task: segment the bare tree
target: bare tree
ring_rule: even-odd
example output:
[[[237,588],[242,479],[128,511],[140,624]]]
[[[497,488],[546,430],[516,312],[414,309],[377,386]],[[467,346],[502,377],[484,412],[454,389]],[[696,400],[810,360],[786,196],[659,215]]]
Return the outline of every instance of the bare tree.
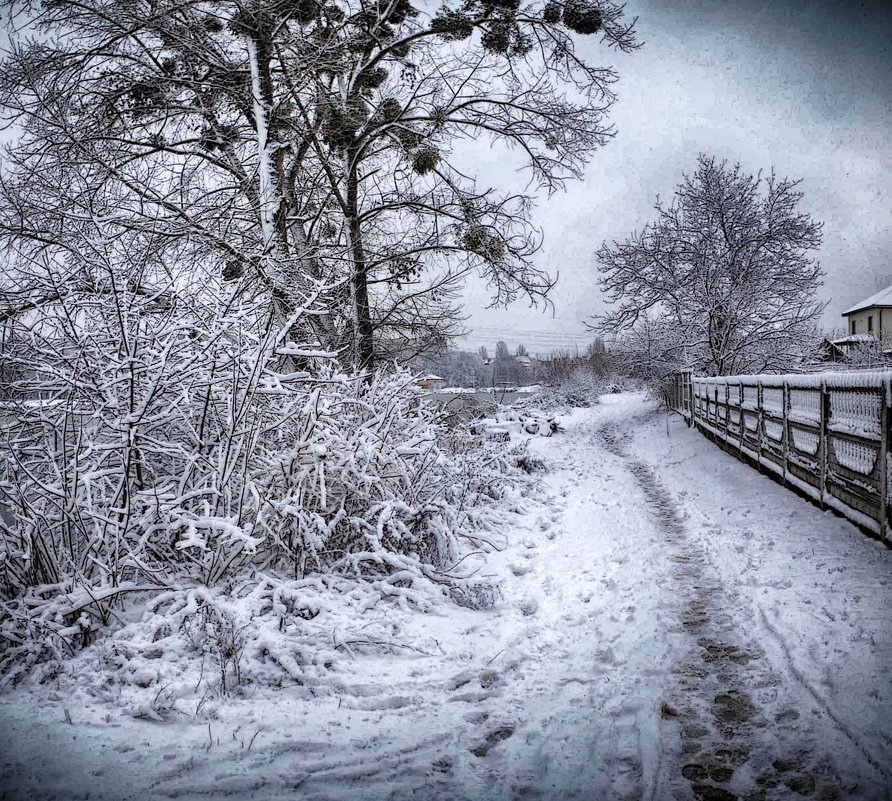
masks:
[[[149,6],[112,0],[86,4],[65,1],[35,5],[33,17],[18,17],[22,29],[12,28],[10,46],[0,67],[0,90],[7,120],[22,132],[4,163],[5,205],[3,227],[34,255],[39,250],[81,241],[82,222],[98,214],[113,237],[134,231],[127,243],[136,249],[141,241],[151,252],[130,252],[134,262],[152,261],[171,294],[176,295],[187,275],[206,274],[233,303],[251,303],[264,296],[269,327],[294,317],[293,338],[315,350],[335,350],[339,345],[328,298],[305,315],[302,303],[326,282],[311,242],[319,182],[311,170],[303,169],[307,148],[283,149],[273,144],[287,121],[268,102],[270,55],[264,39],[243,24],[241,4],[155,2]],[[86,259],[72,255],[70,276],[48,293],[16,286],[29,303],[54,302],[70,290]],[[151,295],[157,288],[146,274],[143,290]]]
[[[701,154],[695,174],[683,178],[669,207],[657,202],[657,220],[625,241],[602,245],[597,254],[601,272],[601,286],[616,305],[614,312],[597,319],[595,327],[604,332],[638,331],[625,342],[647,343],[649,364],[693,368],[711,375],[791,369],[812,345],[814,324],[823,307],[814,298],[823,273],[809,253],[820,245],[822,225],[797,209],[802,196],[798,181],[743,174],[740,168]],[[656,342],[652,332],[660,331]]]
[[[644,313],[633,327],[622,332],[613,342],[610,351],[610,367],[621,375],[642,379],[648,384],[657,385],[668,375],[683,366],[677,355],[685,349],[679,337],[679,330],[662,317],[653,320],[649,314]]]
[[[509,348],[506,342],[499,340],[496,345],[495,354],[495,360],[509,361],[512,357]]]
[[[115,216],[121,226],[162,229],[178,261],[207,260],[242,293],[266,292],[274,317],[281,321],[300,308],[301,297],[324,285],[319,308],[304,316],[295,335],[367,371],[375,364],[375,334],[400,340],[407,320],[442,320],[448,336],[457,316],[443,297],[473,268],[488,277],[496,303],[508,303],[520,293],[542,299],[552,281],[531,263],[539,239],[529,220],[529,198],[477,190],[472,179],[450,164],[449,145],[456,137],[488,135],[517,147],[537,184],[551,191],[577,175],[588,158],[613,133],[606,123],[615,72],[586,64],[574,50],[574,35],[599,34],[606,44],[628,51],[636,46],[633,31],[614,2],[521,5],[519,0],[482,0],[444,5],[433,18],[404,0],[369,4],[234,0],[220,2],[159,0],[145,7],[122,0],[58,0],[35,4],[32,17],[20,13],[0,75],[0,89],[9,120],[26,132],[15,159],[24,177],[34,163],[97,170],[122,189]]]
[[[598,335],[586,348],[586,356],[590,358],[596,356],[606,354],[607,350],[606,346],[602,337]]]
[[[496,343],[495,355],[493,361],[493,383],[520,383],[524,377],[523,370],[518,363],[516,357],[511,352],[507,344],[503,340]]]
[[[543,300],[553,281],[531,261],[540,241],[529,220],[529,197],[476,189],[473,179],[451,161],[451,144],[456,138],[487,136],[517,148],[537,185],[551,191],[578,175],[590,155],[612,135],[605,116],[612,100],[613,71],[589,66],[576,54],[573,36],[600,33],[607,44],[627,51],[636,47],[632,25],[624,23],[622,8],[610,2],[553,3],[521,5],[520,0],[480,0],[444,5],[432,19],[404,0],[395,0],[350,11],[339,28],[326,28],[326,41],[341,54],[337,70],[322,66],[315,75],[314,95],[292,97],[312,138],[312,151],[328,180],[331,197],[342,215],[344,242],[348,247],[354,363],[366,371],[375,363],[375,331],[386,338],[387,315],[375,315],[381,295],[397,300],[405,289],[414,299],[407,309],[419,311],[419,320],[434,318],[449,322],[441,294],[457,287],[469,270],[478,269],[488,279],[495,304],[505,304],[521,294]],[[573,99],[566,86],[584,99]]]

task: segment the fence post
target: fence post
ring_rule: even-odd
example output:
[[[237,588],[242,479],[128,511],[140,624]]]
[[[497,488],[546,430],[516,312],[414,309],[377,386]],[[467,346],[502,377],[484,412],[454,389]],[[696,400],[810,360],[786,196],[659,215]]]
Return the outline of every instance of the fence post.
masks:
[[[782,396],[783,451],[783,486],[787,486],[788,463],[789,443],[789,420],[788,422],[790,404],[789,399],[789,384],[787,380],[783,381]]]
[[[693,372],[685,373],[683,381],[685,389],[685,399],[689,413],[688,418],[689,427],[693,427],[694,423],[693,418]]]
[[[696,418],[698,411],[698,404],[696,394],[696,385],[694,381],[693,374],[691,380],[691,391],[690,395],[691,403],[691,427],[696,427]]]
[[[723,432],[723,436],[726,446],[729,442],[730,410],[729,403],[729,392],[730,392],[728,383],[727,382],[723,384],[723,394],[724,396],[723,401],[724,409]]]
[[[821,381],[821,388],[820,442],[820,457],[821,461],[820,470],[820,503],[822,510],[826,508],[825,496],[826,492],[826,482],[828,459],[828,423],[831,410],[830,405],[829,392],[825,381]]]
[[[756,401],[757,431],[757,457],[758,469],[760,473],[764,472],[762,463],[763,425],[763,387],[761,381],[757,381],[757,397]]]
[[[889,424],[890,420],[885,387],[883,387],[881,403],[880,421],[881,425],[881,439],[878,457],[880,461],[879,492],[880,500],[880,514],[879,518],[880,528],[880,539],[885,540],[887,535],[886,528],[888,487],[888,468]]]

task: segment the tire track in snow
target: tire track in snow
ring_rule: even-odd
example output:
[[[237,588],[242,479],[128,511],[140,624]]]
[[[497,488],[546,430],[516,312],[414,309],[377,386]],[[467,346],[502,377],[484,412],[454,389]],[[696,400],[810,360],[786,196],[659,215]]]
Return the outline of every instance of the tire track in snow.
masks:
[[[791,706],[776,713],[773,728],[769,727],[767,712],[783,695],[783,679],[771,669],[762,650],[743,634],[734,618],[735,600],[722,584],[703,550],[689,534],[680,508],[649,466],[628,456],[614,422],[604,427],[595,435],[606,450],[622,460],[633,475],[665,537],[680,599],[677,609],[681,632],[691,640],[689,657],[676,667],[678,691],[662,708],[664,720],[678,725],[680,745],[677,765],[664,767],[676,776],[676,797],[686,797],[684,782],[678,782],[679,774],[688,784],[687,792],[707,801],[756,801],[788,797],[789,791],[804,797],[832,799],[841,797],[841,789],[828,767],[808,749],[784,757],[785,741],[801,715]],[[806,689],[840,732],[852,739],[848,731],[807,685]],[[654,414],[625,419],[622,425],[637,425]],[[785,666],[796,676],[792,664]]]

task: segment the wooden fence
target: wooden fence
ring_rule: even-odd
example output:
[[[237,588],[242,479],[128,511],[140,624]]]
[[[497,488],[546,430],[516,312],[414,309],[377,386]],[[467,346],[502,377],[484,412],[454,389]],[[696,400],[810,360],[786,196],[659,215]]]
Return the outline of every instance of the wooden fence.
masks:
[[[892,544],[892,518],[889,513],[892,496],[889,449],[892,438],[892,370],[865,372],[842,372],[813,375],[760,375],[707,378],[694,376],[689,372],[676,374],[667,393],[667,403],[697,429],[735,455],[773,473],[779,480],[800,490],[824,508],[829,506],[859,525]]]

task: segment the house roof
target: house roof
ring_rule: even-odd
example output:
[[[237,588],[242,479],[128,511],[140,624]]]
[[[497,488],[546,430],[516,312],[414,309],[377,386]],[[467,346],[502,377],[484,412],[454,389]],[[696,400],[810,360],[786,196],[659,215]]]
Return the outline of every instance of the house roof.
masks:
[[[846,316],[868,308],[877,306],[892,307],[892,284],[853,306],[842,313],[842,316]]]
[[[435,374],[429,374],[421,377],[419,380],[440,381],[444,381],[445,379]]]
[[[872,334],[866,333],[862,333],[860,334],[854,334],[837,339],[832,340],[831,344],[838,346],[852,345],[869,343],[874,344],[879,344],[877,339]]]

